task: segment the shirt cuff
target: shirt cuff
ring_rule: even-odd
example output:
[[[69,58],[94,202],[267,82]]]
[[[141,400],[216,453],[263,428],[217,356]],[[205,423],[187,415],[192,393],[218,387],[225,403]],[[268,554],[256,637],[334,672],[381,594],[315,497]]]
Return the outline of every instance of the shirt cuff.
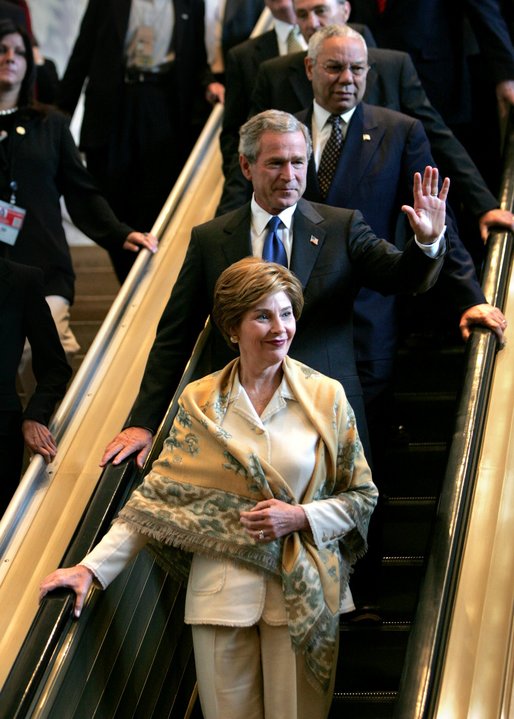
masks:
[[[147,542],[149,539],[121,520],[117,520],[111,527],[109,531],[94,548],[79,564],[86,567],[92,572],[100,586],[104,589],[120,574]]]
[[[419,242],[416,236],[414,238],[416,243],[425,255],[432,259],[436,259],[443,255],[446,249],[446,244],[445,235],[447,227],[445,225],[442,232],[435,241],[429,244],[423,244]]]

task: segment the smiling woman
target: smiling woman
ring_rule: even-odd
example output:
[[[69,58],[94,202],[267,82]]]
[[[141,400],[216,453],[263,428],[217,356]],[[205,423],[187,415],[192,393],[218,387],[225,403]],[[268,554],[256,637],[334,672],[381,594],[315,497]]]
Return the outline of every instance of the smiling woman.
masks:
[[[180,400],[178,414],[161,455],[140,490],[136,490],[107,535],[78,566],[53,572],[41,585],[41,596],[58,587],[69,586],[77,593],[75,608],[77,617],[94,578],[105,588],[144,545],[154,551],[172,574],[186,564],[183,549],[192,552],[184,620],[192,626],[199,694],[205,719],[273,717],[284,719],[325,719],[330,708],[338,649],[339,613],[354,607],[348,587],[350,567],[365,550],[367,527],[377,494],[361,447],[352,410],[339,383],[286,356],[304,303],[300,281],[284,266],[248,256],[220,274],[215,290],[213,317],[231,347],[239,346],[240,356],[221,370],[187,386]]]

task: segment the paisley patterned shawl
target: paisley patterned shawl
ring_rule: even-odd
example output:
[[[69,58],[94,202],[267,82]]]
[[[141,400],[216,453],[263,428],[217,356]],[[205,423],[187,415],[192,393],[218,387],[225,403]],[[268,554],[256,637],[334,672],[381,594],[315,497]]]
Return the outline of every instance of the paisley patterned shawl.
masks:
[[[310,532],[297,532],[271,542],[257,543],[245,531],[239,521],[241,511],[249,510],[260,500],[274,498],[293,504],[297,503],[286,482],[269,463],[250,451],[243,441],[231,436],[223,429],[222,422],[228,407],[239,360],[234,360],[222,370],[190,384],[182,395],[176,419],[159,458],[141,486],[135,491],[120,514],[121,518],[152,539],[152,546],[166,569],[176,576],[184,565],[184,552],[199,552],[212,557],[230,559],[258,572],[267,573],[281,577],[292,644],[295,650],[303,653],[313,686],[327,692],[334,658],[340,601],[348,582],[351,565],[365,552],[368,521],[376,501],[376,493],[356,430],[354,417],[340,384],[287,357],[284,361],[284,373],[292,391],[320,435],[314,471],[302,502],[306,503],[337,496],[354,522],[354,529],[320,549],[315,546]]]

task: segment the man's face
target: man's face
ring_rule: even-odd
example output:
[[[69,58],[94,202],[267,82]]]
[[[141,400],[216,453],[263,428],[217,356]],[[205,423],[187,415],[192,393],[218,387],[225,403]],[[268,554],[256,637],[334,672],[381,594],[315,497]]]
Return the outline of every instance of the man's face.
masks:
[[[341,12],[340,11],[341,7],[337,0],[294,0],[294,7],[298,25],[302,34],[307,42],[314,33],[321,27],[331,24],[342,24]]]
[[[307,151],[305,139],[301,131],[282,133],[267,131],[262,134],[260,141],[260,149],[256,161],[251,164],[244,155],[240,157],[241,168],[245,177],[252,182],[256,202],[265,210],[274,216],[283,210],[295,204],[305,192],[307,164]]]
[[[306,58],[305,62],[307,75],[312,84],[314,96],[319,105],[331,113],[336,114],[341,114],[354,108],[363,98],[366,88],[366,78],[368,69],[366,45],[359,39],[348,37],[332,37],[325,40],[322,44],[316,62]]]

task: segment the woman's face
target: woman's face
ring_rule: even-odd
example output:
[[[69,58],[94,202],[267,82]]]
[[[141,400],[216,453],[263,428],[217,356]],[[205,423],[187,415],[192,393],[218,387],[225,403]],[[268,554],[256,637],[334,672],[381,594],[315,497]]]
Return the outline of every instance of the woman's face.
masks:
[[[27,66],[25,46],[22,38],[17,32],[3,36],[0,40],[0,90],[3,91],[7,90],[19,92],[27,70]]]
[[[282,362],[288,351],[296,330],[296,324],[290,299],[286,293],[282,291],[265,296],[252,308],[245,313],[238,327],[233,333],[238,337],[239,347],[242,362],[250,363],[261,368],[269,367]]]

